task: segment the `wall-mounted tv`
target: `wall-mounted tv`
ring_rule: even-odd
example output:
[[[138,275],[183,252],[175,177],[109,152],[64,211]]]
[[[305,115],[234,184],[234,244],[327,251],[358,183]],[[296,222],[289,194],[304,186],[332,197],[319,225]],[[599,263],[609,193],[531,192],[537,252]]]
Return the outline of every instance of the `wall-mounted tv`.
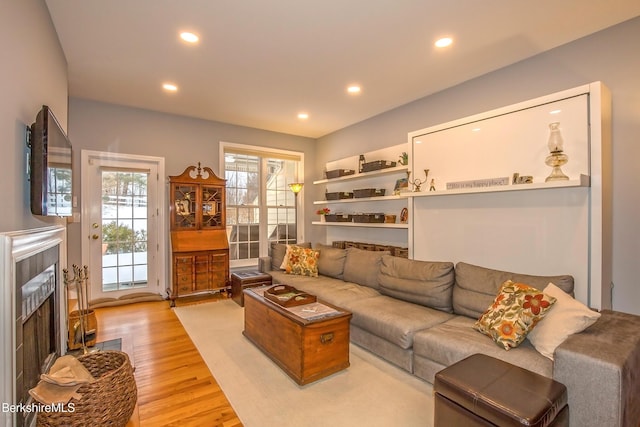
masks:
[[[47,216],[71,216],[73,203],[72,187],[72,146],[65,133],[49,107],[44,104],[31,127],[30,138],[30,188],[31,211],[34,215]]]

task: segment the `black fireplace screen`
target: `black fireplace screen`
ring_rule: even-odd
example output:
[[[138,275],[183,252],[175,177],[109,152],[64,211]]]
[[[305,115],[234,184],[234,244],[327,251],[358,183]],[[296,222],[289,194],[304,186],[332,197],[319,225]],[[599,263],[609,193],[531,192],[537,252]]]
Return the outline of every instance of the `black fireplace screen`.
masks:
[[[46,372],[60,354],[59,305],[57,288],[59,284],[58,263],[58,247],[56,246],[16,263],[16,309],[17,313],[16,332],[16,387],[18,403],[28,404],[30,400],[28,390],[36,386],[40,378],[40,374]],[[29,425],[30,414],[26,413],[17,418],[18,425]]]

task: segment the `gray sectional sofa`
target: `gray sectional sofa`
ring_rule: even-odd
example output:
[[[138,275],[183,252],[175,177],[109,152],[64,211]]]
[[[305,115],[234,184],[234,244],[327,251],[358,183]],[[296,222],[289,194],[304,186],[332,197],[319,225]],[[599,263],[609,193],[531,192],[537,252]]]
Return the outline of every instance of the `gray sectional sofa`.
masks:
[[[640,421],[640,316],[604,310],[597,322],[583,332],[572,335],[556,349],[553,360],[542,355],[526,340],[516,348],[506,351],[495,344],[492,339],[472,329],[474,323],[493,301],[502,283],[509,279],[527,284],[541,290],[550,282],[572,295],[574,283],[572,276],[533,276],[500,271],[462,263],[417,261],[392,256],[386,252],[366,251],[354,248],[342,249],[319,245],[318,278],[287,274],[279,268],[286,250],[285,245],[274,245],[271,257],[260,259],[260,270],[272,275],[275,283],[283,283],[312,294],[323,300],[352,312],[351,342],[432,384],[438,371],[472,354],[483,353],[555,379],[567,385],[572,426],[637,426]]]

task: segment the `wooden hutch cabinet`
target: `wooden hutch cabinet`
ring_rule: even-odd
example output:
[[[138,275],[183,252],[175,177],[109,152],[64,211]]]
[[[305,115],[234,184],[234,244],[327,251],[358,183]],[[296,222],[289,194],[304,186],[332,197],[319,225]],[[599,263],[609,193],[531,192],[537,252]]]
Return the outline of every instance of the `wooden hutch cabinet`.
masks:
[[[208,167],[202,168],[198,162],[198,166],[188,166],[181,175],[169,177],[170,187],[170,221],[172,260],[172,286],[168,291],[171,302],[171,306],[175,306],[175,298],[207,292],[212,293],[227,290],[229,283],[229,247],[226,231],[225,180],[220,178]]]

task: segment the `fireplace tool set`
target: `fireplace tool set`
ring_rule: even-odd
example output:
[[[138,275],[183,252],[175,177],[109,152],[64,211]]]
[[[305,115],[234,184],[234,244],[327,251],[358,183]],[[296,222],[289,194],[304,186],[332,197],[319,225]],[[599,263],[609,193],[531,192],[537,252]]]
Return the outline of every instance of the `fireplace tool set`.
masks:
[[[88,270],[88,266],[80,267],[74,264],[73,267],[73,276],[71,279],[67,268],[63,270],[63,277],[65,285],[70,290],[75,288],[77,293],[77,298],[78,310],[69,313],[69,333],[68,346],[70,350],[81,348],[84,354],[89,353],[87,346],[95,345],[97,329],[97,324],[94,311],[89,309],[88,284],[89,277]]]

